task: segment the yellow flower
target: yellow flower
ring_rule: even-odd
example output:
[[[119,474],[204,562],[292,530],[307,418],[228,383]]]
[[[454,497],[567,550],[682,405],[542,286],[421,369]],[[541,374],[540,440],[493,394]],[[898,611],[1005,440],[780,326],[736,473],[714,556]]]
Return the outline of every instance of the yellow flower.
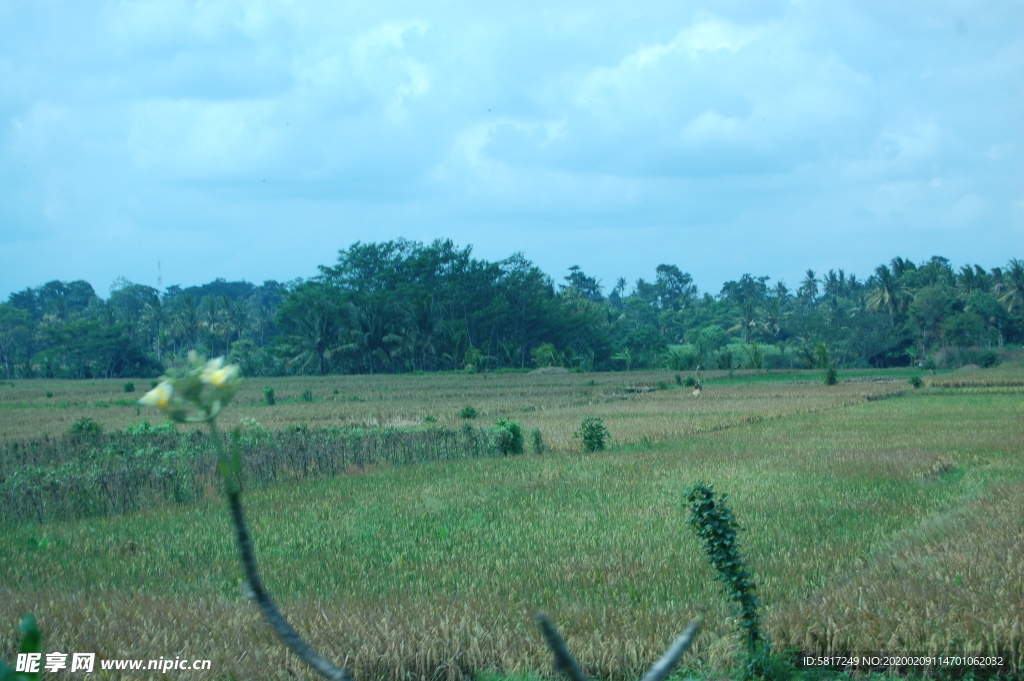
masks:
[[[155,406],[165,410],[168,406],[173,393],[173,385],[168,381],[163,381],[137,401],[139,404],[147,406]]]
[[[230,365],[224,366],[222,356],[208,361],[200,376],[200,381],[205,384],[213,385],[215,387],[222,387],[233,379],[238,376],[239,370],[238,365]]]

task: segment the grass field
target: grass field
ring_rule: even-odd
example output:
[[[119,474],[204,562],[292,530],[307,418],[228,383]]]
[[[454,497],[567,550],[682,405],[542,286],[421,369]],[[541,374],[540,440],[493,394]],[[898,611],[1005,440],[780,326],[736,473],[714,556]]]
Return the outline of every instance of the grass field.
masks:
[[[710,376],[699,400],[675,386],[672,373],[369,377],[251,380],[230,412],[232,419],[255,418],[266,426],[411,426],[432,421],[458,427],[458,409],[473,404],[486,424],[505,416],[542,431],[551,454],[387,467],[249,492],[245,498],[267,587],[297,628],[325,655],[352,668],[358,678],[468,678],[489,671],[550,676],[550,659],[531,617],[540,608],[557,622],[586,671],[603,679],[637,678],[700,609],[708,608],[707,622],[686,662],[689,674],[726,675],[739,648],[731,611],[687,523],[682,490],[701,478],[730,497],[764,604],[766,627],[775,645],[828,653],[859,651],[999,653],[1011,671],[1024,668],[1024,370],[1006,368],[927,377],[923,390],[910,389],[906,372],[842,374],[839,386],[823,387],[817,374]],[[210,500],[113,518],[14,527],[0,545],[0,620],[5,660],[14,658],[14,627],[24,612],[36,612],[51,650],[95,651],[104,657],[184,657],[213,659],[213,670],[195,678],[312,678],[279,644],[241,592],[241,578],[223,501]],[[0,389],[0,432],[5,439],[60,433],[84,415],[113,430],[141,421],[119,383],[20,382]],[[604,418],[612,435],[613,450],[584,455],[571,435],[585,415]],[[279,405],[261,405],[263,385],[274,386]],[[297,399],[310,388],[314,402]]]

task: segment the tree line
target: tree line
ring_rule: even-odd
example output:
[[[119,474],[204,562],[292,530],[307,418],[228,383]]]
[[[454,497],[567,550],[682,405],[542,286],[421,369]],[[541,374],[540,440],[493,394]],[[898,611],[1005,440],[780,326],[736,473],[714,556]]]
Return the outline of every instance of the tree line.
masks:
[[[1024,343],[1024,261],[1012,258],[1005,267],[955,266],[941,256],[917,264],[897,256],[863,280],[840,269],[820,274],[810,269],[794,290],[767,277],[747,274],[725,283],[717,294],[699,291],[689,274],[672,264],[657,265],[653,280],[617,280],[610,291],[576,265],[557,283],[519,252],[495,263],[473,257],[471,246],[460,248],[447,239],[426,244],[403,240],[353,244],[311,279],[255,284],[218,279],[202,286],[155,288],[118,279],[105,300],[86,281],[51,282],[11,294],[0,306],[0,362],[8,379],[39,377],[94,378],[159,375],[165,367],[182,362],[190,350],[240,363],[244,375],[331,374],[459,370],[480,371],[556,366],[586,371],[662,367],[671,369],[815,367],[825,359],[841,367],[878,367],[992,362],[1004,345]]]

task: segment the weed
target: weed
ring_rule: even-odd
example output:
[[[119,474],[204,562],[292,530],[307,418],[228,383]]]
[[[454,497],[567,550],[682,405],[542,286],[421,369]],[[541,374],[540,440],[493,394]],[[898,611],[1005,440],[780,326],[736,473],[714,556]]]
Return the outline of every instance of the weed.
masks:
[[[102,425],[94,421],[88,417],[82,417],[73,424],[69,432],[76,435],[100,435],[103,431]]]
[[[533,454],[543,454],[546,449],[540,429],[533,429],[531,433],[531,446]]]
[[[920,376],[914,375],[910,377],[908,382],[913,388],[917,389],[922,388],[923,382]]]
[[[495,444],[500,453],[507,456],[509,455],[522,454],[524,449],[524,440],[521,427],[519,422],[503,419],[499,419],[496,424],[494,435],[495,437]]]
[[[603,419],[596,417],[587,417],[581,423],[581,425],[575,436],[582,440],[584,450],[588,452],[600,451],[605,449],[607,440],[610,436]]]
[[[466,406],[461,409],[459,414],[461,418],[466,419],[474,419],[478,416],[478,412],[476,408],[472,406]]]
[[[135,384],[132,382],[125,382],[122,387],[123,387],[123,392],[128,393],[135,392]]]
[[[727,503],[728,495],[723,495],[716,501],[713,489],[701,481],[685,491],[689,509],[688,523],[696,529],[709,560],[718,573],[717,578],[724,584],[728,594],[736,603],[739,619],[739,626],[746,639],[747,655],[747,673],[749,677],[763,676],[765,664],[771,653],[770,643],[761,630],[755,583],[746,563],[745,556],[740,552],[737,535],[739,528]]]
[[[300,397],[301,401],[309,403],[313,401],[313,393],[311,388],[307,388],[302,392]]]
[[[268,406],[272,406],[276,404],[275,393],[274,389],[269,386],[265,386],[263,390],[264,400]]]

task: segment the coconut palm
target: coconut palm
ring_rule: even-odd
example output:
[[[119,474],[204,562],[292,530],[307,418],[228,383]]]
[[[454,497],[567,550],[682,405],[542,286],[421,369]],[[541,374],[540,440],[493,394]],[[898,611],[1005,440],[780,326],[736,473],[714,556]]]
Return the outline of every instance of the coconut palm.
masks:
[[[1024,309],[1024,261],[1015,258],[1010,260],[1000,282],[998,299],[1010,313]]]
[[[885,265],[879,265],[875,271],[875,286],[869,293],[866,299],[865,308],[869,311],[881,311],[888,312],[892,318],[905,311],[910,299],[910,295],[897,276]]]

